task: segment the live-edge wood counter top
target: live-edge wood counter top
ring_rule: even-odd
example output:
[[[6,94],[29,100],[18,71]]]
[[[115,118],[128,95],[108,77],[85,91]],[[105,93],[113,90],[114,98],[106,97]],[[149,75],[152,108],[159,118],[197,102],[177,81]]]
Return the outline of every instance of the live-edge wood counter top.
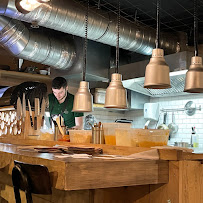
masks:
[[[54,188],[62,190],[75,190],[88,189],[105,188],[125,186],[142,185],[150,184],[167,183],[168,181],[168,161],[158,160],[132,159],[103,159],[93,158],[85,159],[65,158],[63,159],[55,157],[53,153],[45,153],[31,152],[20,150],[19,149],[20,144],[16,144],[0,143],[0,165],[1,177],[5,174],[11,175],[12,170],[13,166],[13,161],[16,160],[33,164],[41,164],[47,166],[51,175],[52,180]],[[38,140],[38,146],[40,143]]]
[[[39,203],[62,203],[66,202],[77,203],[163,203],[167,202],[180,203],[200,203],[203,199],[203,166],[202,162],[203,158],[203,154],[193,154],[187,149],[164,147],[154,149],[112,146],[108,145],[94,145],[88,144],[85,146],[90,146],[101,147],[105,154],[109,154],[128,155],[136,153],[142,159],[122,159],[104,160],[95,158],[89,159],[75,159],[71,158],[61,159],[57,158],[52,154],[32,152],[27,152],[18,150],[19,146],[28,145],[32,145],[53,146],[57,144],[61,145],[72,146],[73,144],[64,142],[29,140],[25,140],[5,138],[0,138],[0,203],[4,202],[15,203],[12,185],[11,176],[13,165],[13,161],[17,160],[35,164],[42,164],[48,167],[51,177],[53,189],[52,190],[52,195],[33,195],[33,201]],[[157,159],[149,158],[154,151]],[[144,159],[143,153],[146,155],[146,151],[148,154],[148,159]],[[25,203],[25,194],[21,193],[23,199]]]

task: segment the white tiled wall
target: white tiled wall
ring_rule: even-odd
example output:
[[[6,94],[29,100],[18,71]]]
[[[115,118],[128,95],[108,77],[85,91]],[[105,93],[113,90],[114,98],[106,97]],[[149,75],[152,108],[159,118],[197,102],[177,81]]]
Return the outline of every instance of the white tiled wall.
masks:
[[[191,131],[191,127],[195,126],[197,134],[199,135],[199,141],[202,145],[203,147],[203,110],[201,111],[196,111],[195,115],[191,116],[186,115],[185,113],[180,111],[174,113],[174,120],[176,124],[178,124],[179,128],[178,132],[174,135],[173,134],[170,140],[168,144],[172,144],[176,141],[183,141],[190,142]],[[148,121],[143,118],[143,110],[123,111],[114,112],[110,112],[106,110],[102,110],[96,109],[91,113],[95,116],[98,121],[105,122],[113,122],[117,119],[124,118],[133,120],[132,126],[135,128],[143,128],[146,121]],[[194,102],[198,108],[200,104],[203,108],[203,94],[189,94],[185,96],[168,97],[158,98],[151,98],[150,102],[154,103],[159,102],[160,106],[160,109],[165,108],[184,108],[184,105],[189,101],[194,101]],[[167,125],[172,122],[172,115],[173,114],[169,113],[167,115],[167,119],[166,123]],[[162,114],[161,112],[159,121],[158,125],[163,123],[163,113]],[[151,128],[155,128],[156,124],[154,121],[153,123],[151,123],[149,127]]]
[[[113,111],[114,112],[110,111],[106,110],[107,109],[103,110],[105,109],[100,109],[96,108],[95,110],[94,108],[94,111],[90,113],[85,113],[84,116],[88,115],[89,114],[95,115],[94,116],[97,122],[101,121],[103,123],[115,122],[116,119],[125,118],[124,113],[125,115],[124,111],[115,111],[117,112]]]
[[[190,142],[191,134],[191,127],[195,127],[196,131],[199,136],[199,143],[203,145],[203,111],[196,111],[196,112],[193,116],[189,116],[184,113],[183,111],[178,111],[180,112],[175,112],[174,117],[175,123],[178,124],[179,128],[178,132],[174,135],[172,136],[170,141],[169,142],[170,145],[176,141],[183,141]],[[198,107],[203,105],[203,95],[201,94],[189,94],[185,96],[160,98],[151,98],[150,102],[159,102],[160,106],[160,110],[162,108],[184,108],[184,105],[189,101],[193,101],[196,105]],[[167,116],[168,115],[166,124],[168,124],[172,122],[172,114],[168,112]],[[159,123],[163,123],[163,114],[162,112],[161,117]]]

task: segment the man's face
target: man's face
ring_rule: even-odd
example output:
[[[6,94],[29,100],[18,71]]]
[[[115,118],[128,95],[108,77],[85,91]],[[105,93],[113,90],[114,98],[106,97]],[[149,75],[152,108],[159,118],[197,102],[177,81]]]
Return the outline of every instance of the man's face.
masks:
[[[56,98],[59,102],[62,101],[63,103],[63,99],[64,101],[67,95],[67,88],[61,87],[60,89],[56,89],[52,88],[53,93]]]

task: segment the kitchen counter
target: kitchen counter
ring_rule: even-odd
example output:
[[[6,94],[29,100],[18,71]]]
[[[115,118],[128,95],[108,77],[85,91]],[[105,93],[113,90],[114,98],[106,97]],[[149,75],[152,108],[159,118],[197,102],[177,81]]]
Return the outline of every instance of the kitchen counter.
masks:
[[[137,159],[128,159],[124,156],[123,158],[111,158],[113,159],[98,158],[98,156],[91,158],[82,159],[72,158],[58,158],[56,153],[45,153],[31,152],[26,150],[20,145],[0,143],[0,168],[4,168],[9,166],[8,174],[10,174],[13,166],[13,161],[16,160],[33,164],[41,164],[47,166],[49,170],[52,175],[53,182],[56,184],[52,185],[57,189],[64,190],[74,190],[87,189],[104,188],[124,186],[137,185],[147,184],[168,183],[168,162],[163,160]],[[38,141],[39,145],[41,143]]]
[[[52,195],[45,196],[33,195],[34,201],[39,202],[64,202],[69,200],[71,202],[115,202],[137,202],[141,203],[152,202],[166,202],[170,199],[173,202],[196,202],[202,197],[201,192],[202,187],[199,183],[203,180],[199,174],[203,173],[203,169],[199,160],[203,160],[203,155],[199,154],[193,154],[190,152],[185,152],[181,149],[174,148],[166,149],[162,148],[154,149],[138,148],[111,146],[105,145],[85,145],[88,146],[102,147],[105,154],[114,154],[125,155],[120,158],[107,159],[93,158],[84,159],[66,158],[65,159],[57,158],[53,153],[42,153],[20,150],[21,147],[27,145],[40,145],[53,146],[60,143],[71,147],[73,144],[62,142],[30,140],[21,140],[4,138],[0,140],[0,182],[1,188],[0,193],[0,197],[10,202],[14,202],[13,196],[7,194],[12,194],[11,172],[13,167],[13,161],[17,160],[29,163],[40,164],[47,166],[50,172],[53,191]],[[127,159],[126,155],[137,154],[131,159]],[[195,189],[190,189],[190,186],[195,183]],[[187,193],[189,189],[191,190],[189,194]],[[192,196],[193,192],[196,195]]]

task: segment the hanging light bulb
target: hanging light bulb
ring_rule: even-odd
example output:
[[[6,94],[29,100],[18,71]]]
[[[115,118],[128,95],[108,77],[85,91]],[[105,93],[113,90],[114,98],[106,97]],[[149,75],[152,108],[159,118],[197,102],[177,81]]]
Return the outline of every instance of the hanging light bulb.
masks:
[[[18,11],[24,14],[26,14],[32,11],[38,7],[43,3],[46,3],[50,1],[51,0],[15,0],[15,5]]]
[[[144,88],[155,89],[164,89],[169,88],[171,87],[170,83],[170,79],[169,74],[170,70],[168,66],[165,61],[164,56],[164,50],[159,48],[160,40],[160,25],[159,8],[159,4],[160,4],[159,0],[157,0],[157,21],[156,40],[156,47],[152,52],[152,56],[149,63],[146,67],[145,76]]]
[[[203,72],[202,57],[199,57],[198,54],[198,38],[197,29],[198,25],[197,18],[197,2],[198,1],[194,0],[194,41],[195,51],[195,55],[191,60],[191,64],[186,74],[185,85],[184,92],[195,93],[203,93]]]
[[[107,108],[116,108],[123,109],[127,108],[127,96],[125,88],[123,86],[122,82],[122,78],[121,74],[118,73],[119,61],[119,38],[120,20],[120,1],[118,4],[118,8],[117,27],[117,37],[116,56],[116,73],[113,73],[111,79],[111,81],[108,88],[107,87],[105,98],[105,103],[104,107]]]
[[[89,90],[89,83],[85,81],[86,75],[86,69],[87,51],[87,45],[88,39],[87,41],[88,27],[88,20],[89,4],[89,0],[87,2],[86,25],[85,30],[85,37],[84,52],[84,56],[83,61],[84,59],[83,70],[83,81],[80,82],[80,85],[78,90],[76,94],[75,95],[74,100],[73,107],[72,111],[75,112],[91,112],[93,107],[93,98]]]

